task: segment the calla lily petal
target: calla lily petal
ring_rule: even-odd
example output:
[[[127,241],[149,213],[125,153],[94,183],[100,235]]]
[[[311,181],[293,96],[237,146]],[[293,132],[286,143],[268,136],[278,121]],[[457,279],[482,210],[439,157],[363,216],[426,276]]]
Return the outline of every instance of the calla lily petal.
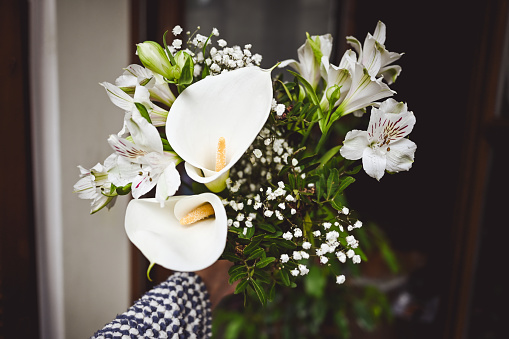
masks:
[[[166,127],[167,139],[174,150],[186,163],[186,170],[191,178],[196,181],[207,184],[221,177],[237,162],[254,140],[265,123],[270,112],[272,97],[272,85],[270,73],[257,67],[246,67],[216,76],[210,76],[188,87],[177,97],[170,110]],[[222,137],[226,140],[226,165],[221,171],[215,172],[215,166],[218,140]]]
[[[221,255],[225,247],[227,234],[227,218],[225,210],[219,197],[211,193],[205,193],[198,195],[169,197],[164,207],[161,208],[159,202],[155,199],[144,199],[132,200],[127,207],[125,223],[126,232],[129,238],[140,250],[151,263],[156,263],[168,269],[179,271],[195,271],[203,269],[213,264]],[[190,225],[181,225],[179,220],[188,213],[202,204],[207,202],[211,204],[215,213],[214,217],[202,220]]]

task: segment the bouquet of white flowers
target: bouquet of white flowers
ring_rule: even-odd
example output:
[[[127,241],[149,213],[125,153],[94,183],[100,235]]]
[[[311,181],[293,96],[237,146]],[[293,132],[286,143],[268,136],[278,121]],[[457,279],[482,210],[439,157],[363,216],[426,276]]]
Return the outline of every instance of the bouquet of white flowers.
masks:
[[[273,299],[276,285],[293,286],[300,275],[306,275],[314,265],[325,265],[337,284],[342,284],[349,272],[341,265],[349,261],[357,265],[365,257],[354,232],[363,225],[346,205],[345,190],[355,181],[354,176],[363,168],[368,175],[378,180],[386,173],[410,170],[417,145],[406,138],[415,124],[415,117],[406,104],[389,98],[395,94],[389,87],[401,72],[401,67],[392,63],[403,55],[385,49],[386,26],[379,21],[373,34],[367,34],[363,44],[353,37],[346,38],[353,49],[345,52],[337,66],[330,63],[332,35],[308,36],[298,51],[298,60],[286,60],[267,70],[260,68],[262,56],[252,53],[252,45],[229,47],[223,39],[215,40],[219,33],[214,28],[209,36],[189,32],[185,50],[181,39],[175,38],[169,46],[164,35],[163,45],[150,41],[137,44],[137,53],[143,65],[129,65],[115,83],[102,83],[111,101],[126,113],[121,131],[109,137],[108,142],[114,151],[105,161],[88,170],[80,166],[81,177],[74,187],[80,198],[92,200],[92,214],[112,204],[117,196],[131,193],[134,198],[127,207],[125,225],[127,235],[151,263],[147,275],[154,263],[176,271],[195,271],[208,267],[220,258],[231,261],[230,283],[238,282],[235,293],[245,293],[252,288],[262,303]],[[341,145],[329,138],[340,128],[349,127],[338,120],[349,115],[362,116],[368,107],[370,116],[367,130],[348,130]],[[282,74],[272,77],[273,69],[291,66],[289,82]],[[183,31],[177,25],[172,32],[177,38]],[[154,190],[151,198],[142,198]]]

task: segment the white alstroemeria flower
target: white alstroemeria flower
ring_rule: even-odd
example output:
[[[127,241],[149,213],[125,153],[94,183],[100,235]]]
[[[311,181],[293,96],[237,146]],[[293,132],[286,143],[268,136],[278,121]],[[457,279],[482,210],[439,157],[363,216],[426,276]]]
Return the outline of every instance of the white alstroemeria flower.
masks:
[[[127,127],[134,142],[121,138],[116,135],[111,135],[108,141],[111,146],[122,159],[117,159],[117,169],[110,173],[111,181],[117,186],[123,186],[130,181],[132,184],[131,188],[133,197],[137,199],[148,192],[157,185],[156,190],[156,199],[163,205],[168,197],[174,195],[181,184],[180,175],[176,169],[176,166],[181,160],[176,153],[164,151],[162,143],[157,129],[146,120],[138,114],[133,113],[132,117],[126,121]]]
[[[355,62],[352,68],[352,81],[349,89],[343,101],[339,104],[336,115],[339,114],[343,116],[362,109],[373,104],[378,100],[391,96],[396,92],[390,89],[386,84],[382,82],[382,77],[373,81],[366,68],[358,62]]]
[[[195,181],[206,184],[208,188],[214,192],[219,192],[225,188],[230,169],[241,157],[252,143],[264,125],[270,113],[273,92],[270,72],[253,66],[239,69],[215,76],[208,77],[186,88],[177,98],[171,108],[168,116],[172,123],[166,125],[166,134],[170,144],[178,155],[184,160],[187,174]],[[216,165],[218,150],[218,141],[223,138],[225,143],[225,161],[218,171]]]
[[[388,99],[381,104],[379,108],[372,108],[368,131],[353,130],[347,133],[340,152],[343,157],[350,160],[357,160],[362,158],[363,168],[368,175],[380,181],[386,170],[394,173],[409,170],[413,162],[416,148],[416,144],[405,138],[411,132],[416,121],[415,117],[412,112],[407,111],[407,105],[403,103],[399,103],[392,99]]]
[[[383,22],[379,21],[373,34],[368,33],[366,37],[363,46],[355,37],[347,36],[347,42],[356,50],[359,55],[359,60],[366,68],[373,79],[374,78],[382,75],[389,85],[394,82],[401,71],[401,67],[398,65],[390,65],[404,54],[387,51],[384,45],[386,37],[386,27]]]
[[[129,94],[134,94],[136,86],[145,86],[149,91],[151,100],[157,101],[162,103],[169,107],[170,107],[175,99],[175,95],[171,91],[168,84],[160,74],[155,73],[144,67],[136,64],[132,64],[127,67],[122,75],[115,80],[115,85],[121,88],[125,92]]]
[[[144,105],[149,115],[154,126],[165,126],[168,113],[169,112],[154,104],[150,100],[150,91],[144,86],[136,85],[134,91],[134,97],[132,97],[117,86],[107,82],[99,83],[105,88],[108,95],[113,104],[122,109],[126,112],[126,120],[130,118],[130,113],[138,110],[136,107],[135,103],[139,103]],[[123,134],[123,130],[122,132],[118,134]]]
[[[115,192],[111,192],[112,184],[109,179],[108,171],[114,166],[116,155],[112,154],[105,160],[104,165],[99,163],[89,170],[86,169],[81,166],[78,166],[80,173],[80,179],[74,186],[74,192],[78,194],[79,198],[84,199],[91,199],[91,214],[94,214],[107,205],[114,199],[116,194]]]
[[[329,99],[332,91],[339,87],[339,96],[334,105],[336,107],[344,100],[349,90],[352,83],[352,74],[355,68],[356,56],[354,52],[348,49],[343,56],[338,66],[335,66],[329,63],[329,58],[325,56],[322,57],[321,70],[322,79],[323,77],[326,82],[326,87],[323,93],[324,93],[320,102],[321,111],[326,111],[329,107]]]
[[[144,199],[132,200],[127,207],[125,222],[126,233],[133,244],[138,247],[151,264],[156,263],[168,269],[179,271],[195,271],[203,269],[214,263],[220,256],[224,250],[227,236],[227,218],[225,209],[219,197],[211,193],[204,193],[199,195],[170,197],[162,209],[156,199]],[[214,217],[201,220],[189,225],[183,225],[179,222],[183,217],[204,203],[210,203],[214,211]]]
[[[325,35],[307,37],[306,41],[298,50],[298,62],[292,58],[281,62],[278,67],[281,68],[289,66],[296,70],[304,79],[310,83],[312,87],[316,89],[321,77],[320,69],[321,65],[321,58],[324,56],[329,58],[332,50],[332,37],[329,33]],[[313,42],[319,49],[313,49],[312,44]]]

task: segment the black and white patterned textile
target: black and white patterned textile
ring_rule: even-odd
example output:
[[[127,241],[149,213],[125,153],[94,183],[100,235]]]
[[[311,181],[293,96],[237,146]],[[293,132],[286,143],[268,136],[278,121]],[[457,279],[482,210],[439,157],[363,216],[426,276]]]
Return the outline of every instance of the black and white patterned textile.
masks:
[[[194,273],[184,273],[178,272],[170,276],[166,281],[155,287],[144,295],[129,309],[99,331],[94,334],[93,339],[99,339],[116,338],[120,339],[131,338],[169,338],[173,339],[190,338],[211,338],[211,312],[209,296],[204,283],[199,276]]]

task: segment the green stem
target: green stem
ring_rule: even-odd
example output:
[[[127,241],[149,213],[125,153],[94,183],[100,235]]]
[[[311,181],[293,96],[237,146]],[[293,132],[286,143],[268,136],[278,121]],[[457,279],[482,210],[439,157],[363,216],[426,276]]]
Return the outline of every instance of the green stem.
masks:
[[[302,140],[300,144],[300,147],[304,146],[306,144],[307,140],[308,139],[312,129],[315,123],[313,122],[311,123],[310,123],[305,134],[303,139]]]
[[[323,131],[322,135],[318,143],[316,148],[315,149],[315,153],[318,153],[322,148],[327,140],[329,136],[329,129],[325,129],[327,130]]]

